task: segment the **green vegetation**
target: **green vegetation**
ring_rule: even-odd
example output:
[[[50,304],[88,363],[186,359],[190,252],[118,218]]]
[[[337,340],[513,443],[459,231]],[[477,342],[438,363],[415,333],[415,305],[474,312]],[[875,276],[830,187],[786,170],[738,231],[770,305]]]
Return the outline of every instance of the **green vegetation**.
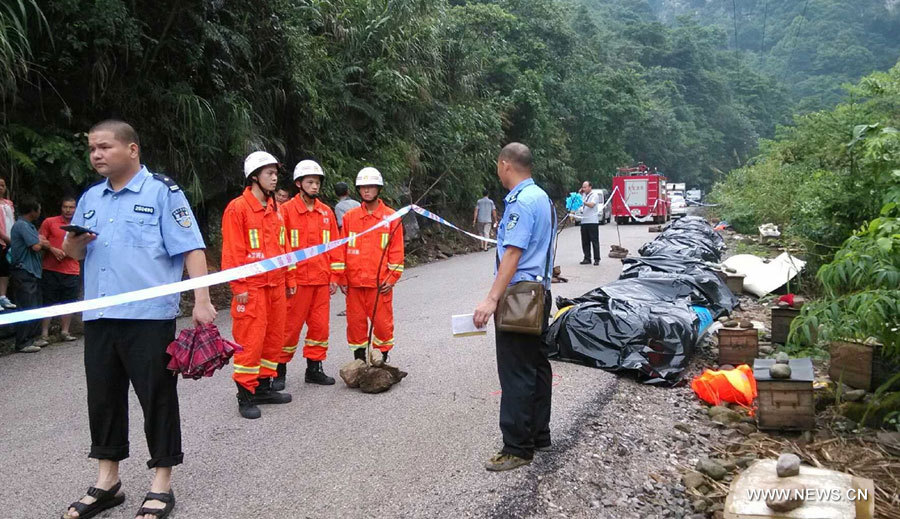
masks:
[[[762,153],[749,165],[730,172],[724,181],[716,185],[711,198],[723,205],[718,212],[741,232],[755,233],[757,224],[775,222],[790,236],[800,238],[807,246],[816,265],[826,264],[853,231],[877,216],[885,202],[883,197],[892,184],[891,170],[900,166],[897,156],[890,150],[897,137],[893,128],[900,126],[900,64],[886,72],[878,72],[864,78],[855,86],[848,88],[851,99],[834,108],[797,117],[793,126],[778,128],[775,140],[761,142]]]
[[[423,202],[438,210],[468,207],[485,186],[501,194],[494,175],[494,157],[504,143],[520,139],[535,150],[539,179],[556,197],[570,191],[585,177],[606,184],[616,167],[640,159],[688,183],[710,186],[717,171],[728,171],[755,155],[758,137],[768,136],[789,110],[786,97],[774,79],[757,72],[729,47],[725,32],[684,18],[668,26],[657,21],[647,2],[617,2],[607,5],[573,5],[560,0],[326,0],[235,2],[64,0],[41,3],[42,13],[33,0],[15,0],[0,10],[0,96],[0,174],[9,179],[14,198],[26,193],[40,194],[52,207],[64,191],[78,192],[96,178],[86,162],[84,131],[101,118],[116,116],[132,121],[142,135],[145,163],[174,177],[188,192],[204,228],[240,187],[240,162],[247,151],[265,147],[291,165],[308,156],[322,161],[331,181],[351,179],[363,164],[377,165],[388,179],[387,197],[399,204],[416,199],[434,184]]]
[[[814,0],[792,1],[758,0],[734,0],[730,2],[715,0],[652,0],[655,15],[669,22],[686,15],[693,16],[703,25],[715,26],[726,33],[729,46],[744,53],[751,68],[775,78],[788,89],[795,113],[828,108],[843,100],[842,84],[853,83],[874,70],[886,70],[894,64],[900,55],[900,39],[897,34],[900,23],[900,6],[894,1],[872,0]]]

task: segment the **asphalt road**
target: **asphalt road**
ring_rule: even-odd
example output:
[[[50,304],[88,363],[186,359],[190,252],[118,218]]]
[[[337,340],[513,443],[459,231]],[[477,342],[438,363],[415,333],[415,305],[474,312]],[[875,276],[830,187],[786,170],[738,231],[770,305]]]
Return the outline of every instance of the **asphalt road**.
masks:
[[[579,420],[589,411],[596,413],[616,387],[616,377],[599,370],[554,361],[553,438],[557,452],[540,453],[534,465],[502,475],[486,472],[481,464],[501,447],[498,425],[499,391],[493,335],[455,339],[449,333],[451,314],[470,313],[492,284],[494,251],[468,254],[407,270],[395,293],[396,345],[390,361],[410,374],[387,394],[367,395],[345,387],[341,381],[328,388],[302,383],[303,359],[289,365],[288,388],[295,400],[289,405],[263,407],[263,418],[250,422],[239,417],[229,368],[210,379],[179,381],[185,462],[175,470],[174,488],[178,502],[173,518],[234,517],[476,517],[532,515],[529,504],[537,477],[557,469],[566,448],[580,432]],[[0,475],[0,515],[6,518],[56,517],[94,481],[96,464],[86,456],[90,445],[81,342],[54,345],[37,354],[17,354],[0,359]],[[561,233],[557,261],[569,283],[552,285],[554,295],[576,296],[618,277],[621,261],[606,258],[609,244],[616,242],[616,224],[600,226],[602,260],[600,266],[581,266],[579,229],[570,227]],[[131,457],[120,466],[127,503],[100,517],[132,518],[150,482],[139,404],[131,395]],[[345,340],[342,296],[333,298],[331,352],[324,369],[333,376],[351,356]],[[645,225],[620,226],[622,244],[633,253],[652,236]],[[216,322],[224,333],[231,333],[227,308]]]

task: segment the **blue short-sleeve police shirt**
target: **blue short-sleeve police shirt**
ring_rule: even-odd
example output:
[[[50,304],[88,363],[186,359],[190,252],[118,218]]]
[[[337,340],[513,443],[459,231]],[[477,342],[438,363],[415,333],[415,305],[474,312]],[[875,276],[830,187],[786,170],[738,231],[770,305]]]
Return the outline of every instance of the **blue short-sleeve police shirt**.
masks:
[[[498,262],[502,260],[505,249],[510,245],[524,250],[510,284],[522,281],[533,281],[541,278],[549,288],[550,279],[547,275],[547,253],[553,239],[555,224],[548,195],[529,178],[519,183],[505,198],[505,208],[503,216],[498,227],[497,244]],[[554,261],[552,252],[549,260]]]
[[[167,177],[152,173],[144,166],[132,180],[120,191],[113,191],[108,181],[104,181],[89,188],[78,202],[71,224],[83,226],[97,233],[97,238],[87,245],[83,274],[86,299],[108,296],[180,281],[183,275],[184,253],[198,249],[205,249],[205,245],[185,195],[175,183]],[[87,321],[103,318],[164,320],[176,318],[180,299],[179,293],[85,312],[82,317]]]

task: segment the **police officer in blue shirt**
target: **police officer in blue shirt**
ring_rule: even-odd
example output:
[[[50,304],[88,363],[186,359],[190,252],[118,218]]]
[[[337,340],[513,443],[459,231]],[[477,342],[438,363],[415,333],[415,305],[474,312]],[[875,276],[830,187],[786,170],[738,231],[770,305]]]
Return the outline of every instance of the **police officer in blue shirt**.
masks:
[[[168,516],[175,503],[171,487],[172,466],[182,463],[180,420],[176,387],[177,379],[166,367],[169,359],[166,349],[175,336],[179,299],[177,294],[85,312],[85,364],[89,418],[92,442],[89,456],[99,460],[99,475],[96,483],[81,500],[71,504],[64,517],[88,517],[124,502],[118,470],[120,461],[128,457],[128,389],[131,382],[143,410],[146,437],[150,453],[149,467],[155,469],[154,479],[136,517],[143,519]],[[140,164],[138,133],[126,122],[110,120],[96,124],[88,134],[91,165],[105,180],[89,188],[80,198],[72,224],[87,228],[90,233],[67,233],[63,247],[68,256],[84,261],[84,298],[91,299],[181,281],[185,265],[190,278],[207,275],[205,245],[185,195],[170,178],[152,173]],[[217,315],[206,288],[195,290],[194,325],[211,323]]]
[[[498,159],[498,175],[503,186],[510,190],[505,200],[505,210],[498,228],[497,244],[498,264],[495,280],[487,297],[474,310],[474,324],[480,327],[486,325],[508,286],[521,281],[542,280],[546,289],[544,306],[546,323],[551,305],[548,269],[548,251],[551,251],[549,263],[552,267],[552,244],[555,226],[551,203],[545,191],[536,185],[531,177],[532,157],[530,150],[524,144],[512,143],[503,148]],[[530,463],[536,450],[546,450],[550,448],[551,372],[547,348],[542,342],[540,336],[500,331],[495,328],[498,371],[501,387],[500,424],[504,447],[484,465],[486,469],[492,471],[510,470]]]

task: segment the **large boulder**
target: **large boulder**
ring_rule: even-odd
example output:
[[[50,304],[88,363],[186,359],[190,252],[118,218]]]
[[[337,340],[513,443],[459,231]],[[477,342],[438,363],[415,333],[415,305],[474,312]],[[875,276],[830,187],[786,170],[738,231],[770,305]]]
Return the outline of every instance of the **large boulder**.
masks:
[[[360,380],[367,367],[365,361],[358,359],[354,359],[354,360],[346,364],[340,368],[339,373],[340,376],[347,386],[351,388],[356,388],[360,386]]]

